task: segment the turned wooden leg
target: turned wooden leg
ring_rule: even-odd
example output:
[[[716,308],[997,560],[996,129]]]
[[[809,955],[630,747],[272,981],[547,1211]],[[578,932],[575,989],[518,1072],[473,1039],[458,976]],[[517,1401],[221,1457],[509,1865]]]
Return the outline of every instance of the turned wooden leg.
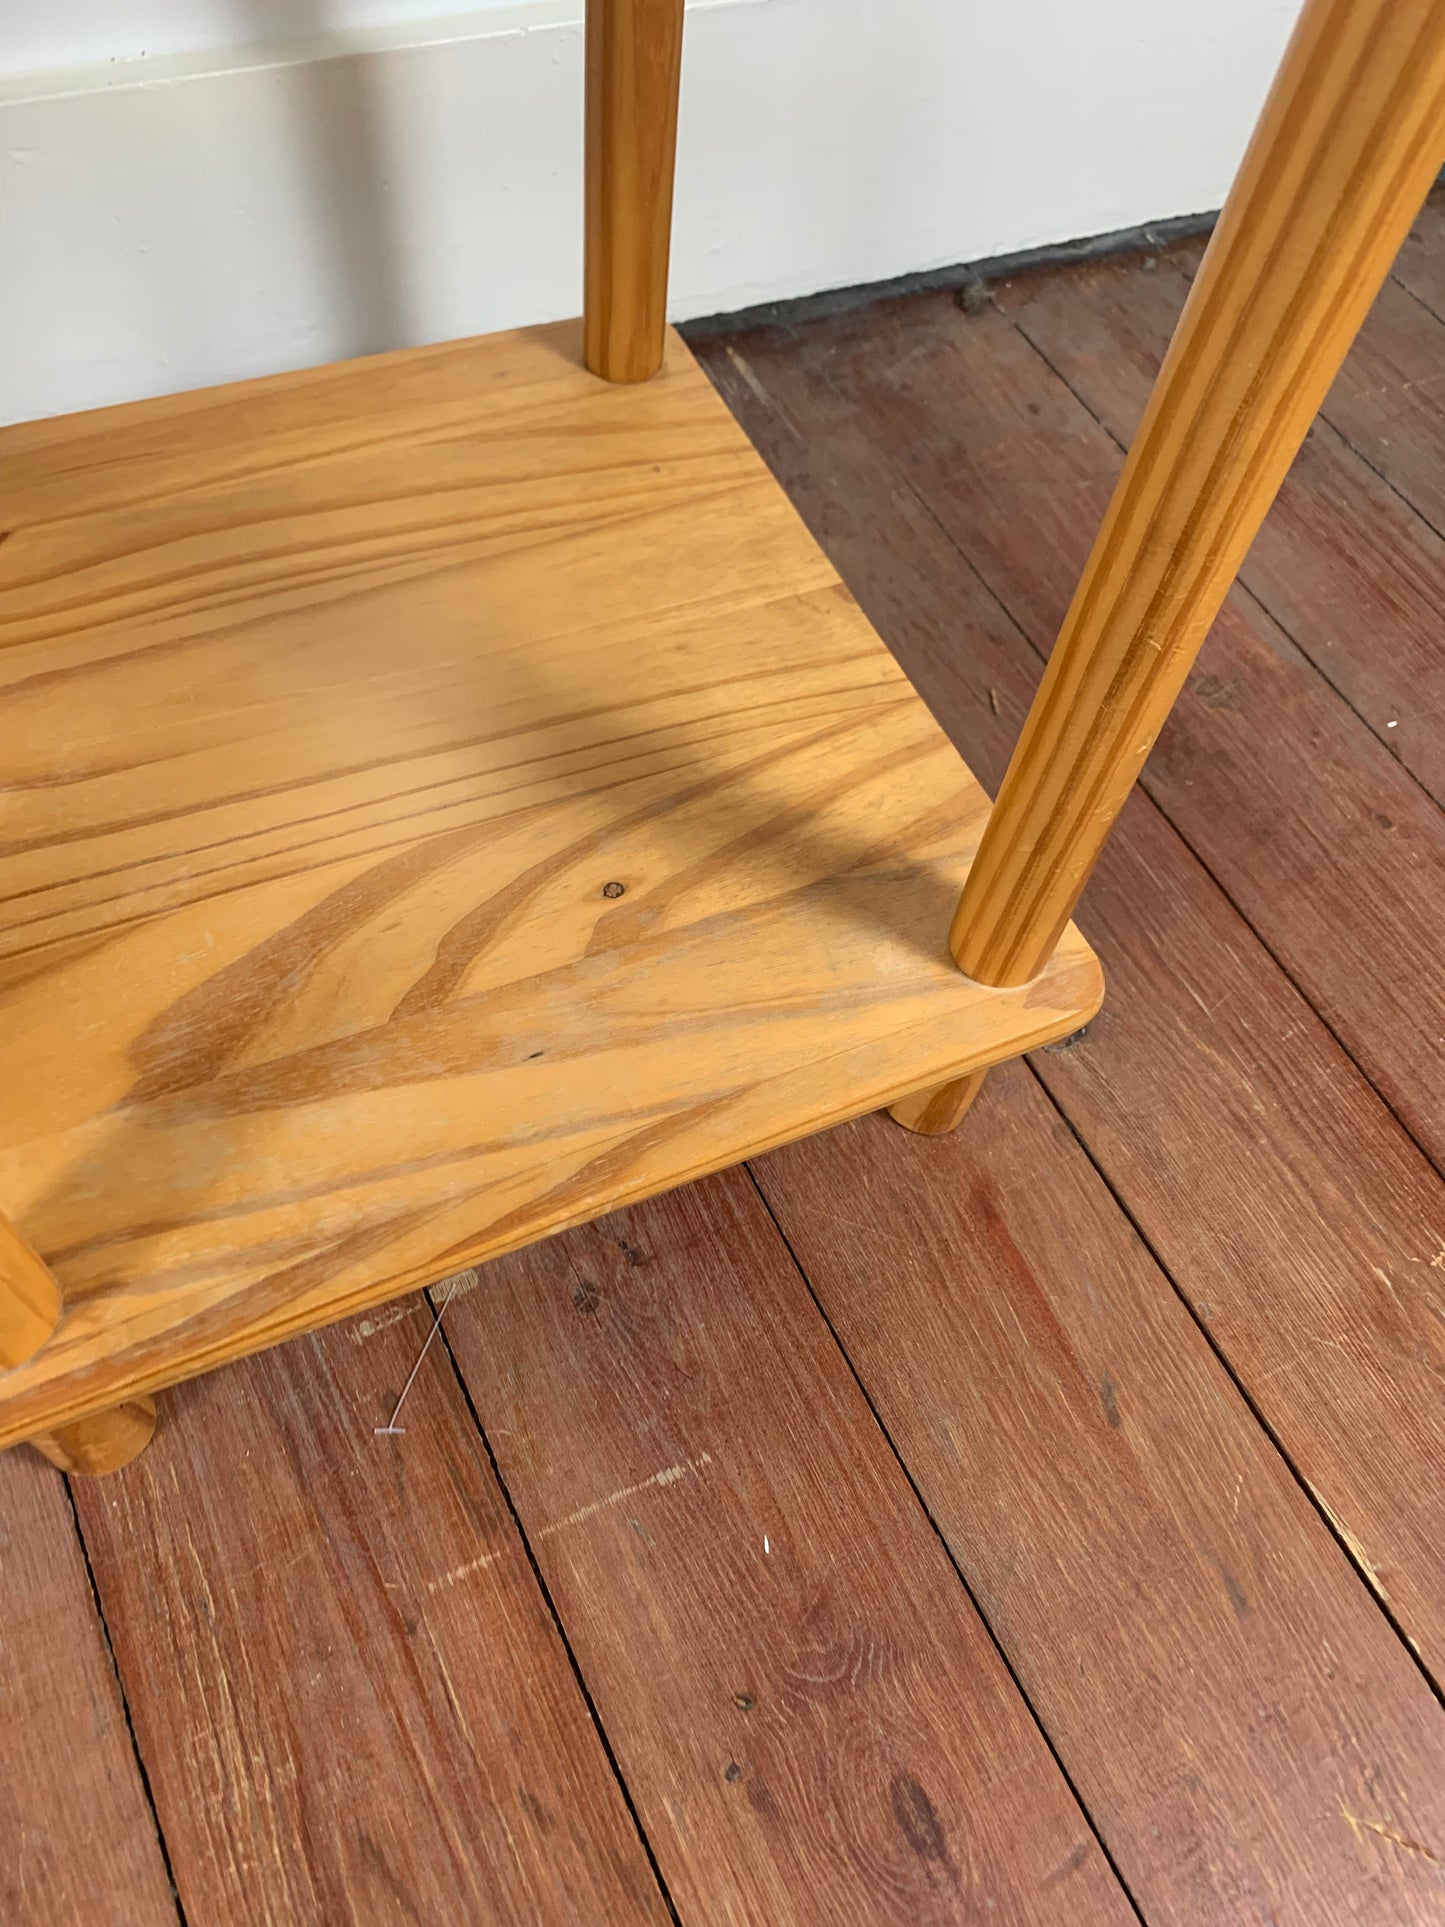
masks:
[[[51,1336],[59,1316],[61,1302],[58,1284],[47,1266],[5,1219],[0,1216],[0,1369],[20,1365],[34,1355]]]
[[[889,1107],[888,1115],[896,1122],[914,1132],[931,1135],[948,1133],[958,1125],[982,1089],[988,1072],[979,1071],[969,1075],[908,1096]]]
[[[135,1458],[149,1442],[155,1429],[157,1416],[156,1402],[152,1397],[141,1395],[108,1409],[61,1426],[49,1433],[37,1435],[29,1441],[54,1465],[66,1473],[98,1475],[117,1470]]]
[[[586,174],[584,356],[587,368],[611,382],[639,382],[657,373],[663,359],[684,0],[586,0]]]
[[[1050,956],[1108,834],[1283,477],[1445,157],[1445,5],[1436,0],[1307,0],[1274,86],[1214,233],[972,865],[951,932],[952,952],[964,973],[989,986],[1017,986],[1031,979]]]

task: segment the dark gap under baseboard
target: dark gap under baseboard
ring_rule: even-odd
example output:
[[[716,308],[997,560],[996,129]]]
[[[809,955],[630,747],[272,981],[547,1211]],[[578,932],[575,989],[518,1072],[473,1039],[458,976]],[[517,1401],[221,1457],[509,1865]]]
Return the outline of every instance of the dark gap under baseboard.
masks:
[[[945,290],[992,282],[1028,269],[1087,261],[1158,248],[1211,231],[1219,211],[1215,210],[1182,216],[864,284],[781,300],[693,319],[679,325],[681,334],[690,341],[757,327],[795,325],[861,308],[883,299],[932,290]]]

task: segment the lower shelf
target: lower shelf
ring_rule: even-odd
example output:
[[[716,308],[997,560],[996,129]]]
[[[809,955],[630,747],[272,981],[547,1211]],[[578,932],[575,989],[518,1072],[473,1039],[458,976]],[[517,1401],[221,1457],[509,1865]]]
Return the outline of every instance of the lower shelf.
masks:
[[[1047,972],[1020,990],[985,990],[952,967],[944,936],[988,803],[679,340],[655,383],[615,389],[585,374],[569,326],[508,334],[0,432],[0,792],[7,800],[0,896],[0,1208],[55,1269],[66,1301],[58,1331],[33,1361],[0,1377],[0,1444],[152,1390],[566,1226],[1065,1034],[1092,1015],[1102,990],[1096,961],[1072,928]]]

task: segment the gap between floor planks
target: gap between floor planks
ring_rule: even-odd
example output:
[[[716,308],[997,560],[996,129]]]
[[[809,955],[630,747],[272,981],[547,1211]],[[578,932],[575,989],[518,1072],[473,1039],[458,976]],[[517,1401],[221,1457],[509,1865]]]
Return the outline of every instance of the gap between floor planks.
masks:
[[[75,1922],[105,1922],[111,1927],[151,1927],[178,1920],[167,1868],[102,1619],[92,1593],[83,1546],[63,1478],[28,1450],[0,1454],[0,1568],[4,1582],[4,1627],[0,1655],[0,1917],[17,1927],[74,1927]]]
[[[379,1321],[363,1345],[353,1325],[333,1326],[175,1390],[152,1446],[107,1480],[74,1482],[77,1508],[183,1908],[191,1924],[433,1920],[665,1922],[671,1915],[445,1350],[434,1345],[411,1390],[403,1436],[378,1438],[428,1329],[426,1300],[413,1296],[408,1319]]]

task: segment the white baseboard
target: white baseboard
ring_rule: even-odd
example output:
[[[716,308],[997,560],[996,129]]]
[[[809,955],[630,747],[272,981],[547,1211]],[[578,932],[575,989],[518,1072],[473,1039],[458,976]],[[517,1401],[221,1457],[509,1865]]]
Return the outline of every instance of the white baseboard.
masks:
[[[582,0],[533,0],[464,17],[213,52],[0,79],[0,420],[20,419],[565,315],[580,305]],[[674,253],[673,314],[686,318],[1128,226],[1219,204],[1297,7],[1294,0],[1095,0],[713,0],[689,9]]]

